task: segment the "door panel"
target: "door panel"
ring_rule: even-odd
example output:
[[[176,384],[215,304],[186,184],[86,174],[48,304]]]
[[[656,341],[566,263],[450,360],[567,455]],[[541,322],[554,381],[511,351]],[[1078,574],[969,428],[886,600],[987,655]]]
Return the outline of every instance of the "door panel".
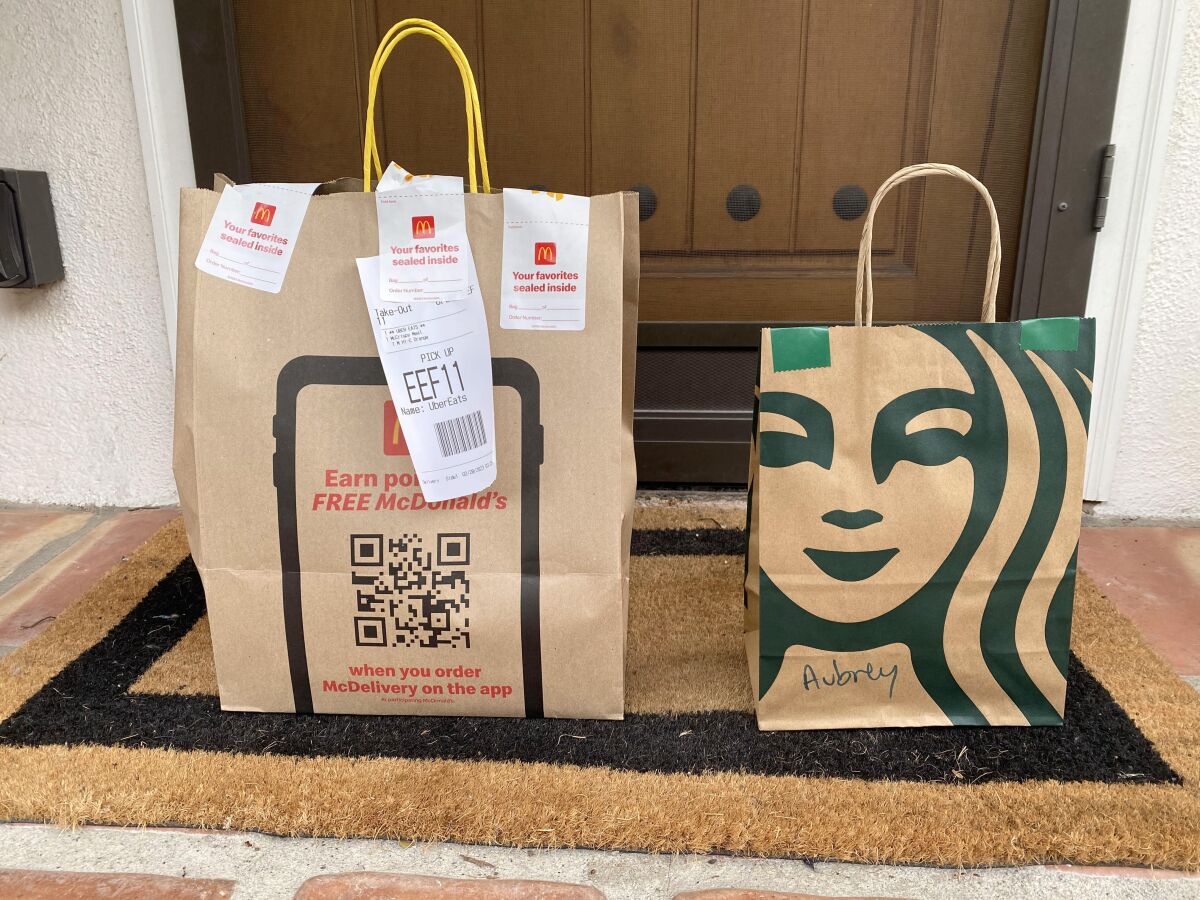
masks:
[[[586,21],[584,0],[522,0],[516,16],[512,4],[481,1],[483,28],[484,111],[489,157],[496,186],[529,187],[537,184],[556,191],[587,194],[587,139]]]
[[[919,43],[918,12],[929,4],[896,0],[875,0],[869,3],[847,3],[842,0],[812,0],[806,33],[807,46],[804,102],[801,113],[800,175],[794,249],[817,253],[856,253],[862,229],[860,207],[879,183],[905,163],[905,143],[910,132],[919,135],[928,127],[927,110],[910,101],[910,72],[935,51],[933,46]],[[876,253],[894,253],[898,205],[876,219],[874,239]],[[898,33],[912,36],[904,54],[896,54]],[[890,70],[882,77],[876,65]]]
[[[929,157],[936,160],[971,160],[970,170],[988,185],[999,214],[1006,263],[1002,268],[997,317],[1009,317],[1013,269],[1018,243],[1031,125],[1030,113],[1036,101],[1037,82],[1026,74],[1039,68],[1029,57],[1035,48],[1040,55],[1044,32],[1045,7],[1031,0],[1011,0],[1001,3],[970,5],[948,3],[943,7],[932,99]],[[924,214],[914,255],[921,281],[939,295],[961,297],[956,307],[962,319],[976,319],[987,258],[988,225],[986,209],[968,189],[947,179],[932,179],[922,185]],[[1023,112],[1013,110],[1013,100],[1022,104]]]
[[[255,181],[301,182],[326,180],[361,171],[361,136],[365,110],[360,107],[357,88],[358,66],[347,64],[357,60],[359,52],[355,42],[355,8],[351,3],[309,4],[304,15],[295,15],[295,4],[286,0],[235,0],[233,7],[251,171]],[[318,71],[325,77],[313,78]]]
[[[794,38],[802,30],[805,4],[785,0],[700,0],[698,10],[695,147],[695,193],[692,249],[699,251],[789,251],[795,179],[796,113],[799,98],[802,46]],[[739,221],[734,215],[750,217]]]
[[[591,191],[597,194],[639,187],[648,192],[642,205],[650,214],[641,224],[640,238],[643,251],[684,251],[690,246],[692,78],[695,26],[692,0],[665,0],[651,5],[642,0],[611,0],[591,6],[591,79],[595,87],[591,93]]]

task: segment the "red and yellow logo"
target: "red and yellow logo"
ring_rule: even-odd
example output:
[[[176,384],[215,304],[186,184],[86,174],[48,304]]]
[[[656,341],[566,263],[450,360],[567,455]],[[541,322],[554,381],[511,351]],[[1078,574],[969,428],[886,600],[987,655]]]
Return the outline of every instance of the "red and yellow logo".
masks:
[[[384,454],[390,456],[408,456],[409,452],[393,402],[389,400],[385,402],[384,411],[384,431],[383,438]]]
[[[536,265],[556,265],[556,242],[536,242],[534,245],[534,261]]]
[[[433,216],[413,216],[411,221],[412,225],[412,237],[415,239],[429,239],[435,237],[435,221]]]
[[[260,202],[256,202],[251,217],[251,221],[259,225],[268,226],[272,224],[274,216],[276,212],[276,206]]]

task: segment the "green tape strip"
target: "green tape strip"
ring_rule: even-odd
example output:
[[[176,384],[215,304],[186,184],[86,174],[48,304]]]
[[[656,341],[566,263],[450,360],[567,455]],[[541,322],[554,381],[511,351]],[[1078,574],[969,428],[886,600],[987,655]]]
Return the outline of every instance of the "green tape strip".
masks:
[[[1077,351],[1079,346],[1080,319],[1076,317],[1058,317],[1054,318],[1043,318],[1021,321],[1020,346],[1021,350],[1038,351]]]
[[[831,358],[828,327],[811,327],[776,328],[770,329],[773,370],[777,372],[829,367],[831,363]]]

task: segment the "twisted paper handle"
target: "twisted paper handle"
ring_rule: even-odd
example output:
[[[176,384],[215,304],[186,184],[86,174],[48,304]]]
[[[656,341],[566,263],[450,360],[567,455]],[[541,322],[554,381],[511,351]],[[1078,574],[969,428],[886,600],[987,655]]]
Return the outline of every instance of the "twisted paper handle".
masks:
[[[937,163],[923,163],[906,167],[893,174],[878,189],[871,202],[863,228],[858,257],[855,302],[855,325],[871,326],[873,321],[873,294],[871,254],[874,218],[881,201],[892,188],[903,182],[933,174],[949,175],[971,184],[983,197],[990,216],[990,243],[981,320],[988,323],[995,323],[996,303],[1001,265],[1000,227],[995,207],[987,188],[977,179],[962,169],[952,165]],[[864,286],[865,290],[865,317],[864,312]]]
[[[386,61],[400,41],[412,35],[423,35],[431,37],[447,49],[456,63],[463,81],[468,139],[469,186],[471,192],[477,192],[476,167],[476,148],[478,148],[479,167],[485,193],[491,191],[490,178],[488,170],[480,104],[474,76],[465,54],[452,36],[437,24],[425,19],[412,18],[401,21],[392,26],[384,36],[377,49],[369,73],[368,102],[364,132],[363,165],[363,191],[370,191],[372,163],[377,180],[383,173],[375,138],[375,106],[379,78]]]

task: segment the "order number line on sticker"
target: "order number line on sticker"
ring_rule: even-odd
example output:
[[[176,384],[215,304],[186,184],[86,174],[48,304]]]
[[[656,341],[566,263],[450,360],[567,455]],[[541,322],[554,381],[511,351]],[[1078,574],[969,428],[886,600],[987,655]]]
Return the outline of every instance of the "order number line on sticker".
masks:
[[[454,456],[483,446],[488,442],[481,413],[477,410],[465,415],[434,423],[435,431],[442,457]]]
[[[239,266],[243,266],[272,274],[279,274],[281,270],[257,266],[250,263],[243,259],[221,254],[215,249],[210,248],[209,252],[210,256],[225,262],[231,263]],[[266,281],[271,279],[258,279]],[[244,276],[248,278],[254,276]]]
[[[218,259],[273,274],[277,274],[282,270],[267,267],[263,267],[252,264],[242,258],[234,257],[222,254],[215,249],[210,249],[210,254]]]

